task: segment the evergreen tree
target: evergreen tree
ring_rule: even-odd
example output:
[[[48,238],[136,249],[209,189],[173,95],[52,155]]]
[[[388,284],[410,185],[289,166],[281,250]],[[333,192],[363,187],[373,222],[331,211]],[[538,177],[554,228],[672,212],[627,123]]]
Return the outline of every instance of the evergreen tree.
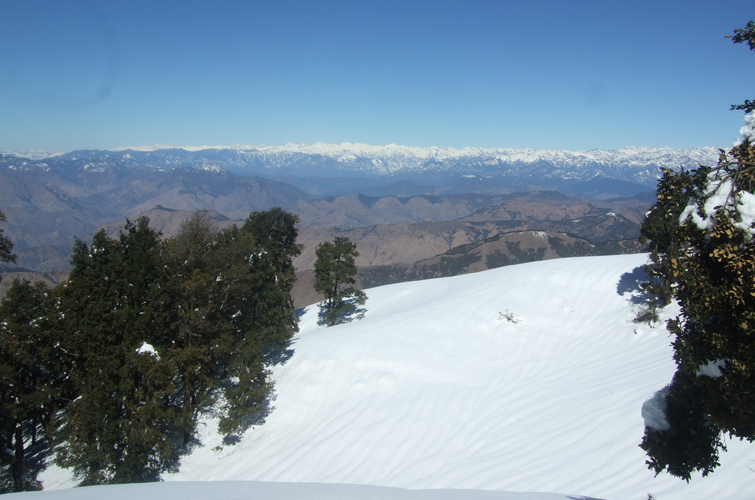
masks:
[[[696,383],[697,375],[678,370],[668,388],[668,393],[665,398],[666,406],[665,412],[668,428],[661,430],[647,427],[641,446],[648,455],[647,466],[657,474],[665,470],[670,474],[689,481],[693,471],[700,470],[705,477],[719,465],[719,451],[726,451],[721,439],[721,427],[709,418],[705,405],[706,391]]]
[[[245,417],[261,411],[270,386],[264,364],[264,350],[283,348],[293,335],[295,324],[288,305],[291,301],[290,295],[284,287],[278,285],[277,272],[273,252],[268,252],[262,244],[265,240],[258,241],[251,230],[251,224],[246,224],[240,229],[234,227],[223,230],[219,237],[217,259],[221,264],[218,276],[221,310],[233,332],[233,355],[229,362],[223,382],[225,402],[220,423],[220,432],[224,434],[235,432],[242,424]]]
[[[755,22],[749,21],[744,28],[734,30],[735,35],[728,36],[727,34],[726,38],[731,38],[734,44],[746,43],[750,50],[755,50]],[[730,106],[732,110],[742,110],[748,113],[755,111],[755,100],[746,99],[743,104],[735,105]]]
[[[755,147],[752,142],[755,136],[750,116],[749,125],[743,129],[744,140],[729,151],[722,151],[717,167],[701,167],[683,181],[665,183],[670,189],[671,211],[675,215],[686,197],[689,201],[678,216],[681,229],[671,224],[653,234],[654,241],[670,241],[674,244],[660,244],[658,248],[666,275],[670,277],[674,296],[681,308],[681,315],[668,322],[667,328],[675,337],[673,344],[677,371],[665,397],[667,429],[646,428],[641,446],[648,454],[647,464],[657,473],[665,470],[671,474],[689,480],[695,470],[707,475],[719,465],[719,451],[725,450],[721,437],[722,432],[752,442],[755,438],[755,329],[755,241]],[[755,51],[755,26],[751,21],[744,30],[735,30],[734,43],[746,42]],[[659,185],[659,204],[662,198]]]
[[[277,209],[271,212],[254,212],[241,229],[234,227],[216,232],[205,213],[199,212],[182,225],[177,236],[163,243],[144,218],[126,224],[118,239],[111,239],[102,231],[96,233],[90,246],[76,240],[72,260],[74,267],[55,307],[67,349],[74,358],[71,377],[77,396],[68,407],[58,434],[66,443],[58,448],[57,463],[71,468],[84,484],[123,483],[158,479],[161,471],[175,464],[174,441],[181,436],[185,445],[194,433],[199,414],[223,396],[220,429],[225,435],[236,431],[248,416],[262,410],[271,386],[264,361],[265,351],[284,347],[296,328],[290,292],[294,277],[291,259],[301,250],[295,243],[297,217]]]
[[[269,256],[271,263],[275,269],[274,283],[280,293],[280,297],[283,301],[283,306],[291,316],[293,321],[295,330],[298,331],[298,325],[295,308],[290,293],[296,280],[293,259],[301,253],[302,246],[296,243],[298,232],[296,225],[299,221],[298,216],[283,210],[279,207],[275,207],[267,211],[250,213],[242,229],[249,232],[257,245],[257,253],[263,252]]]
[[[54,416],[61,405],[68,372],[65,354],[61,347],[51,317],[52,300],[51,292],[43,282],[32,284],[26,280],[20,281],[15,279],[0,305],[0,401],[0,443],[4,452],[1,462],[9,464],[12,491],[20,491],[42,489],[25,463],[26,441],[30,434],[32,447],[37,443],[37,428],[41,424],[50,443]]]
[[[231,357],[233,344],[233,331],[226,315],[222,310],[221,284],[219,280],[218,235],[205,211],[195,213],[181,225],[177,236],[166,242],[166,258],[170,275],[170,294],[172,299],[173,331],[170,343],[160,346],[177,368],[177,399],[180,409],[184,446],[188,443],[195,429],[199,413],[216,402],[213,392],[217,387],[220,374],[228,364]]]
[[[16,262],[16,256],[12,252],[13,245],[12,241],[3,235],[3,229],[0,228],[0,262]],[[5,221],[6,219],[5,215],[0,211],[0,222]],[[0,276],[0,281],[2,281],[2,276]]]
[[[674,280],[672,263],[679,258],[685,238],[685,227],[679,225],[679,217],[687,205],[691,195],[692,183],[692,176],[690,172],[683,169],[676,171],[664,168],[657,187],[657,200],[647,214],[641,226],[639,240],[647,249],[650,253],[651,264],[645,266],[644,270],[649,279],[643,286],[644,291],[657,296],[662,306],[668,305],[673,297],[672,287]]]
[[[35,485],[23,472],[24,440],[41,422],[47,435],[55,433],[58,465],[71,468],[83,485],[156,480],[162,470],[175,465],[174,441],[182,435],[185,445],[195,431],[198,415],[223,396],[220,429],[225,435],[237,431],[249,415],[260,412],[271,387],[265,365],[265,352],[284,347],[297,327],[290,292],[295,278],[292,260],[302,249],[295,243],[297,218],[292,214],[277,209],[252,213],[242,228],[233,227],[217,232],[205,213],[199,212],[183,224],[177,236],[163,243],[144,217],[127,223],[117,239],[108,238],[103,230],[95,234],[91,246],[75,241],[69,281],[51,292],[42,285],[16,281],[0,307],[0,372],[6,387],[0,394],[0,439],[6,452],[1,461],[12,469],[12,489],[20,490]],[[60,424],[53,418],[65,403],[69,402]]]
[[[290,292],[295,278],[292,260],[302,249],[295,242],[297,217],[277,207],[268,211],[251,213],[244,225],[215,232],[205,213],[197,213],[182,226],[178,235],[167,243],[174,300],[174,318],[178,331],[167,352],[178,368],[178,386],[182,393],[178,399],[182,404],[184,440],[188,440],[201,410],[215,403],[218,394],[222,393],[224,402],[219,426],[222,433],[229,434],[239,429],[246,417],[262,411],[270,386],[263,356],[267,350],[284,348],[296,328],[296,319]]]
[[[746,142],[723,154],[716,168],[702,167],[695,171],[689,188],[690,202],[681,215],[682,244],[676,257],[665,255],[672,278],[674,296],[681,307],[681,315],[668,322],[667,328],[676,337],[673,343],[677,372],[669,388],[666,412],[671,429],[661,431],[647,428],[641,445],[649,455],[648,465],[658,473],[664,470],[688,481],[696,469],[707,475],[719,465],[719,450],[726,450],[719,435],[723,432],[750,441],[755,440],[755,402],[750,398],[755,385],[755,293],[751,288],[755,278],[755,245],[751,239],[755,229],[751,221],[744,219],[740,210],[752,195],[755,184],[755,147]]]
[[[354,260],[359,254],[356,248],[356,244],[352,243],[345,237],[336,237],[334,242],[326,242],[318,246],[316,250],[317,259],[315,263],[315,290],[324,294],[325,300],[322,306],[325,313],[325,321],[328,326],[335,325],[339,317],[351,313],[357,306],[365,304],[366,298],[364,292],[352,286],[355,282],[354,277],[358,271]]]
[[[169,336],[170,304],[158,235],[150,229],[146,218],[140,218],[134,223],[128,222],[118,240],[107,238],[103,230],[96,233],[90,247],[76,240],[72,259],[73,269],[61,297],[60,308],[68,346],[76,356],[72,376],[78,396],[68,407],[61,433],[67,444],[60,448],[57,460],[63,467],[71,467],[84,484],[120,483],[155,480],[172,456],[171,432],[175,425],[175,410],[169,402],[173,391],[173,364],[150,349],[150,345],[166,345]]]

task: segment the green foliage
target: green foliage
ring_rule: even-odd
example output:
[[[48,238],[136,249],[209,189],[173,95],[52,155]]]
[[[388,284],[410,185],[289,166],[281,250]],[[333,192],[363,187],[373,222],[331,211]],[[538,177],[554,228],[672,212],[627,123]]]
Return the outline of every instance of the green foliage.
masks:
[[[178,386],[182,393],[180,401],[184,431],[184,442],[188,442],[200,412],[217,401],[217,397],[222,394],[224,402],[220,417],[220,431],[224,434],[233,433],[241,427],[245,418],[261,410],[270,387],[264,365],[264,353],[269,350],[284,348],[296,328],[296,318],[290,293],[295,279],[292,259],[301,252],[301,246],[295,243],[297,217],[276,207],[265,212],[253,212],[241,228],[231,227],[219,232],[213,229],[205,213],[198,212],[181,227],[178,235],[167,243],[174,294],[174,315],[178,330],[177,338],[167,351],[178,367]]]
[[[728,151],[721,151],[718,164],[715,168],[702,167],[692,172],[665,172],[658,186],[658,201],[643,224],[641,240],[651,252],[652,263],[645,268],[652,280],[645,288],[668,303],[673,295],[680,305],[681,314],[666,325],[675,338],[673,344],[677,369],[666,400],[666,416],[671,428],[661,431],[647,428],[641,447],[648,453],[648,466],[657,473],[664,471],[687,480],[695,470],[707,475],[719,465],[718,452],[725,449],[721,440],[722,433],[755,442],[755,339],[755,243],[753,239],[755,224],[744,218],[750,207],[740,210],[745,203],[751,203],[755,186],[755,148],[746,137],[744,142]],[[755,23],[749,21],[744,29],[735,29],[733,43],[745,43],[755,51]],[[748,112],[755,112],[755,103],[747,99],[744,104],[731,107]]]
[[[225,403],[219,424],[220,433],[226,435],[232,434],[242,427],[245,419],[252,415],[262,413],[264,406],[264,402],[272,385],[267,378],[269,374],[264,365],[262,350],[259,345],[252,343],[244,343],[233,360],[228,372],[234,375],[232,383],[227,384],[224,392]]]
[[[660,319],[660,315],[659,311],[658,302],[653,299],[646,303],[641,305],[639,310],[637,314],[633,320],[633,322],[638,323],[646,323],[650,325],[657,323]]]
[[[295,279],[292,259],[301,252],[301,246],[295,243],[297,217],[277,207],[265,212],[253,212],[241,228],[231,227],[219,232],[214,230],[205,213],[200,211],[182,225],[178,235],[166,243],[173,298],[173,317],[177,329],[166,353],[178,368],[177,385],[181,395],[177,400],[181,408],[184,444],[190,439],[200,412],[215,403],[221,393],[224,399],[219,426],[222,434],[230,434],[239,429],[246,417],[261,410],[270,387],[264,365],[264,352],[285,347],[296,328],[296,317],[290,293]]]
[[[749,21],[745,27],[746,28],[739,28],[734,30],[734,36],[726,36],[726,38],[731,38],[734,44],[742,43],[746,43],[750,50],[755,50],[755,22]],[[755,101],[747,99],[743,104],[735,105],[730,106],[732,110],[742,110],[748,113],[755,111]]]
[[[267,375],[264,369],[262,356],[266,349],[275,349],[284,347],[293,334],[294,322],[287,306],[291,298],[276,281],[276,269],[273,263],[274,256],[258,245],[249,230],[233,228],[225,229],[219,236],[214,257],[219,264],[217,281],[220,312],[231,332],[231,356],[220,377],[226,401],[221,417],[220,430],[225,434],[235,432],[241,424],[244,417],[260,409],[267,393]]]
[[[641,226],[639,240],[650,253],[651,263],[643,268],[649,280],[642,285],[644,291],[657,296],[662,306],[668,305],[673,297],[673,289],[674,277],[672,265],[679,259],[686,237],[686,228],[679,225],[679,218],[688,203],[693,191],[693,178],[691,173],[683,169],[676,171],[664,168],[657,189],[657,202],[651,208]]]
[[[42,284],[15,282],[0,307],[0,373],[4,383],[0,388],[0,458],[12,477],[10,490],[32,489],[38,486],[24,468],[24,438],[41,424],[51,442],[54,435],[58,465],[72,468],[82,485],[157,480],[162,471],[176,467],[178,454],[193,436],[200,413],[220,401],[220,432],[230,434],[245,426],[251,416],[263,412],[270,387],[264,354],[287,345],[297,325],[290,293],[295,278],[292,260],[302,249],[295,242],[297,217],[278,208],[269,211],[251,213],[243,227],[215,231],[205,212],[198,212],[182,225],[176,237],[163,241],[143,217],[127,224],[116,238],[109,238],[103,230],[96,233],[90,246],[76,240],[71,261],[74,267],[67,282],[50,292]]]
[[[675,337],[673,344],[677,371],[667,402],[670,431],[647,430],[643,446],[649,457],[648,465],[657,472],[664,470],[688,480],[693,471],[700,470],[705,476],[718,466],[718,450],[724,449],[719,438],[722,432],[751,441],[755,440],[755,400],[751,397],[755,386],[755,292],[752,287],[755,277],[755,246],[751,232],[755,228],[746,226],[739,211],[742,199],[752,195],[755,184],[755,148],[747,141],[727,152],[722,152],[716,168],[701,167],[679,182],[665,184],[671,191],[666,198],[659,197],[654,213],[664,199],[671,199],[668,219],[658,223],[648,240],[656,244],[657,260],[652,265],[657,276],[668,280],[670,289],[681,308],[680,316],[668,322],[668,329]],[[701,374],[699,369],[711,363],[722,364],[720,377]],[[673,224],[678,214],[684,215],[681,227]],[[714,208],[709,201],[713,195],[722,201]],[[685,213],[683,203],[688,198],[689,208]]]
[[[298,216],[283,210],[278,206],[264,212],[251,212],[242,229],[249,232],[256,243],[258,250],[269,256],[270,262],[275,270],[274,280],[275,286],[283,303],[283,308],[290,314],[294,327],[298,332],[298,327],[295,307],[290,295],[295,279],[295,270],[292,260],[302,252],[302,246],[296,243],[298,232],[296,225],[299,221]]]
[[[0,461],[9,469],[12,491],[23,491],[40,489],[34,477],[34,472],[29,470],[25,461],[26,449],[24,430],[32,434],[31,445],[36,444],[38,425],[42,425],[49,437],[61,398],[65,393],[65,376],[68,372],[65,354],[59,346],[59,339],[51,326],[50,315],[52,303],[51,292],[42,281],[32,285],[29,281],[15,279],[0,305],[0,415],[0,445],[2,450],[9,450],[13,452],[1,456]]]
[[[666,397],[666,418],[670,426],[668,430],[659,431],[646,426],[644,438],[640,446],[648,455],[647,466],[657,474],[663,471],[689,481],[693,471],[700,470],[705,477],[719,465],[719,450],[726,450],[720,438],[721,430],[717,423],[708,418],[705,405],[706,391],[697,384],[696,375],[679,371],[674,377]]]
[[[200,412],[216,402],[213,392],[218,387],[218,372],[227,365],[232,354],[233,330],[222,308],[221,286],[218,281],[217,242],[218,235],[207,216],[207,212],[197,212],[180,226],[177,236],[165,242],[164,258],[170,271],[169,287],[171,300],[172,322],[171,334],[168,342],[160,342],[156,347],[175,365],[177,394],[176,403],[180,412],[179,426],[182,432],[184,446],[188,443],[194,431]]]
[[[730,110],[742,110],[746,112],[744,113],[749,113],[755,110],[755,101],[747,99],[745,99],[744,103],[736,105],[731,105]]]
[[[74,266],[61,297],[60,306],[67,346],[76,357],[71,376],[78,396],[68,407],[60,435],[66,442],[56,460],[61,466],[71,467],[84,484],[123,483],[156,479],[162,467],[173,454],[170,431],[174,427],[175,409],[166,403],[173,392],[173,367],[170,362],[152,354],[139,352],[144,343],[165,344],[170,335],[170,313],[166,271],[161,259],[162,246],[157,233],[150,229],[146,218],[140,218],[134,223],[128,222],[118,240],[108,239],[103,230],[95,234],[91,247],[77,240],[72,259]]]
[[[12,241],[3,235],[3,229],[0,229],[0,262],[16,262],[16,256],[12,252],[13,245]],[[0,222],[5,221],[6,219],[5,215],[0,211]],[[0,281],[2,280],[2,276],[0,276]]]
[[[711,418],[725,430],[736,436],[752,441],[755,437],[755,402],[750,395],[755,386],[755,292],[752,285],[755,281],[755,244],[749,231],[735,224],[742,221],[736,207],[718,207],[713,215],[712,227],[701,229],[688,219],[688,245],[673,269],[677,285],[676,296],[682,311],[681,317],[669,324],[669,330],[677,336],[674,342],[675,358],[680,370],[692,371],[709,361],[725,360],[723,376],[716,378],[700,377],[709,393],[706,402]],[[706,176],[709,180],[714,175],[723,186],[731,181],[731,189],[727,196],[729,200],[737,200],[743,193],[750,194],[755,186],[755,148],[746,142],[722,156],[718,167]],[[700,192],[698,206],[707,198]]]
[[[325,321],[328,326],[334,326],[340,317],[347,315],[354,311],[357,305],[363,305],[366,300],[366,295],[352,286],[355,282],[354,277],[358,271],[354,260],[359,254],[356,248],[356,244],[352,243],[345,237],[336,237],[334,242],[326,242],[318,246],[316,250],[317,259],[315,263],[315,290],[324,294],[325,300],[322,305],[325,315]]]

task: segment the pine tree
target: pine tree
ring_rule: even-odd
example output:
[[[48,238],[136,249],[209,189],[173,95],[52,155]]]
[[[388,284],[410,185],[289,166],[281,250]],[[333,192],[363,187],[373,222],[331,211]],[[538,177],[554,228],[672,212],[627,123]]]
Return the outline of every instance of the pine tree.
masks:
[[[221,232],[218,244],[217,261],[222,263],[218,276],[220,288],[221,311],[232,330],[233,340],[233,355],[229,361],[223,381],[225,404],[219,425],[220,433],[231,434],[241,426],[244,418],[261,411],[270,388],[264,363],[264,350],[282,348],[294,333],[294,323],[287,306],[290,299],[276,284],[276,271],[271,254],[258,244],[248,227],[239,229],[234,226]]]
[[[109,238],[103,231],[96,233],[90,247],[79,240],[75,243],[69,280],[62,289],[56,312],[62,320],[66,349],[75,357],[71,376],[77,396],[67,409],[59,434],[66,444],[59,447],[57,463],[72,468],[83,484],[132,482],[158,479],[161,471],[175,464],[176,452],[172,444],[181,436],[185,445],[194,434],[199,414],[223,397],[219,430],[228,435],[243,425],[247,417],[262,410],[271,386],[265,366],[265,351],[285,346],[295,328],[290,291],[294,278],[291,260],[301,249],[295,243],[297,218],[279,210],[252,214],[244,226],[215,231],[205,213],[197,213],[184,224],[175,238],[162,242],[143,217],[127,224],[117,240]]]
[[[170,342],[161,346],[168,358],[175,364],[177,371],[177,399],[180,409],[184,446],[188,443],[195,429],[199,413],[215,403],[214,391],[218,387],[220,375],[230,361],[234,342],[232,329],[227,316],[222,310],[221,283],[217,280],[220,276],[218,253],[218,233],[213,226],[205,210],[194,214],[182,224],[176,237],[167,241],[165,254],[170,276],[170,295],[172,300],[173,330]]]
[[[283,210],[279,207],[275,207],[267,211],[250,213],[242,229],[249,232],[257,245],[257,253],[263,253],[268,256],[275,270],[274,283],[280,294],[284,307],[292,317],[294,328],[298,332],[296,312],[291,293],[296,278],[293,259],[301,253],[302,246],[296,243],[298,232],[296,225],[299,221],[298,216]]]
[[[721,439],[721,427],[709,418],[705,405],[706,391],[697,384],[697,374],[679,370],[675,373],[665,398],[666,405],[665,416],[669,428],[660,430],[647,427],[641,445],[648,455],[647,466],[657,474],[665,470],[670,474],[689,481],[693,471],[700,470],[705,477],[720,465],[719,454],[726,449]]]
[[[336,325],[339,317],[349,314],[356,309],[356,305],[363,305],[367,299],[365,293],[352,286],[355,282],[354,277],[358,271],[355,261],[359,254],[356,248],[356,244],[352,243],[345,237],[336,237],[334,242],[326,242],[318,246],[316,250],[317,259],[315,263],[315,290],[324,294],[325,300],[322,306],[324,310],[325,321],[328,326]]]
[[[223,403],[219,427],[222,434],[231,434],[240,428],[246,418],[262,410],[271,386],[265,366],[265,352],[285,347],[296,328],[296,318],[290,293],[295,278],[292,260],[302,249],[295,242],[297,217],[278,208],[268,211],[251,213],[242,228],[232,227],[215,232],[205,213],[197,213],[182,226],[178,235],[166,243],[170,274],[174,323],[177,327],[174,340],[166,351],[178,368],[178,385],[185,443],[193,432],[199,412],[215,403],[218,395],[223,394]]]
[[[749,21],[744,28],[739,28],[734,30],[735,35],[727,35],[726,38],[731,38],[734,44],[746,43],[750,50],[755,50],[755,22]],[[755,100],[746,99],[743,104],[735,105],[730,106],[732,110],[742,110],[748,113],[755,111]]]
[[[37,426],[42,425],[49,443],[55,414],[62,404],[68,371],[65,353],[62,349],[51,317],[53,301],[51,292],[43,282],[32,284],[26,280],[20,281],[15,279],[0,305],[0,397],[0,439],[3,451],[12,450],[2,457],[3,463],[9,463],[13,491],[21,491],[42,489],[34,477],[34,473],[25,466],[26,436],[31,435],[31,446],[35,446],[37,441]]]
[[[647,428],[641,446],[648,454],[648,465],[657,473],[665,470],[688,481],[695,470],[706,476],[719,465],[719,452],[726,450],[720,436],[722,432],[751,441],[755,440],[755,403],[750,396],[755,388],[755,292],[751,289],[755,278],[755,243],[751,240],[755,227],[743,219],[740,209],[755,188],[755,148],[747,141],[728,152],[722,152],[718,167],[702,167],[694,172],[686,190],[690,201],[679,217],[681,229],[669,229],[680,242],[676,255],[664,254],[673,286],[674,297],[681,307],[681,314],[668,322],[667,328],[675,337],[673,344],[677,369],[666,398],[666,413],[670,428],[665,430]]]
[[[0,262],[16,262],[16,256],[12,252],[13,245],[12,241],[3,235],[3,229],[0,228]],[[0,222],[5,221],[6,219],[5,215],[0,211]],[[0,281],[2,281],[2,276],[0,276]]]
[[[729,151],[722,150],[716,167],[701,167],[692,173],[666,174],[659,184],[659,202],[653,209],[642,231],[658,252],[652,268],[665,280],[681,308],[681,314],[666,325],[675,338],[673,344],[677,369],[665,399],[668,429],[647,428],[641,446],[648,454],[647,464],[657,473],[665,470],[674,475],[689,480],[693,472],[699,470],[706,476],[719,465],[719,452],[725,449],[720,436],[724,433],[755,442],[755,344],[755,241],[755,221],[752,216],[755,199],[755,132],[752,126],[752,108],[746,103],[732,108],[748,110],[748,126],[743,129],[744,140]],[[751,21],[745,29],[735,30],[734,43],[746,43],[755,51],[755,25]],[[659,222],[659,213],[670,213],[668,220]]]
[[[72,261],[74,266],[61,298],[60,308],[68,346],[76,356],[72,376],[78,396],[68,407],[60,435],[67,443],[60,450],[56,461],[64,467],[71,467],[84,484],[120,483],[155,480],[172,456],[171,432],[175,425],[176,413],[169,400],[173,392],[174,366],[147,347],[166,344],[169,337],[170,301],[167,295],[165,269],[161,259],[161,246],[157,234],[149,228],[147,218],[140,218],[134,223],[128,222],[118,240],[108,238],[103,231],[96,233],[90,247],[76,240]]]
[[[692,176],[690,172],[683,169],[676,171],[664,168],[657,187],[657,200],[647,214],[641,226],[639,241],[645,246],[650,253],[651,264],[645,266],[644,270],[649,280],[642,285],[645,291],[656,296],[662,306],[668,305],[673,297],[672,287],[674,280],[672,262],[679,258],[685,239],[685,227],[679,225],[679,217],[687,205],[692,193]]]

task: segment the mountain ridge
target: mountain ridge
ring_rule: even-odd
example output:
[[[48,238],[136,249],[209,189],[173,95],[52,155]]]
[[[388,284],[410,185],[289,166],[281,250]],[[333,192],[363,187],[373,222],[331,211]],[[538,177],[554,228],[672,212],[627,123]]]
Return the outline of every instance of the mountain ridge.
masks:
[[[191,166],[213,166],[236,172],[275,175],[308,175],[313,176],[336,175],[386,177],[409,177],[418,175],[499,176],[511,179],[535,179],[540,177],[584,181],[601,177],[652,186],[658,177],[660,168],[694,168],[701,164],[714,164],[718,158],[718,149],[710,146],[681,149],[646,147],[627,147],[616,150],[595,150],[581,151],[498,148],[482,148],[416,147],[395,145],[377,146],[355,143],[332,144],[318,143],[311,145],[289,143],[283,146],[188,147],[184,148],[166,147],[118,148],[111,150],[79,150],[40,159],[24,159],[41,167],[56,163],[80,160],[86,158],[119,163],[134,169],[135,164],[158,169],[183,168]],[[0,155],[0,166],[3,158],[12,155]],[[41,153],[35,152],[33,156],[39,158]],[[24,158],[21,153],[13,158]]]

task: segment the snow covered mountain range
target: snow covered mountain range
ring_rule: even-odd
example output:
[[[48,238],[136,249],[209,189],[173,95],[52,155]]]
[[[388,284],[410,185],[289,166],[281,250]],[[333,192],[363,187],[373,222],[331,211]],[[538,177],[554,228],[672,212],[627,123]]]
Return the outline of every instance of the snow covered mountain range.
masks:
[[[680,149],[640,147],[630,147],[614,150],[569,151],[499,148],[467,148],[415,147],[395,145],[377,146],[354,143],[333,144],[319,143],[309,145],[289,143],[283,146],[207,146],[178,148],[166,146],[132,147],[106,151],[92,150],[78,151],[42,158],[44,154],[37,152],[27,154],[32,164],[42,167],[61,162],[87,161],[94,168],[103,168],[105,163],[157,168],[218,167],[239,173],[254,175],[316,177],[356,176],[361,177],[387,177],[436,180],[451,177],[485,177],[526,183],[546,179],[556,179],[564,181],[586,181],[599,177],[654,187],[660,168],[696,168],[699,164],[714,165],[718,158],[718,149],[711,147]],[[23,157],[24,152],[13,155]]]

